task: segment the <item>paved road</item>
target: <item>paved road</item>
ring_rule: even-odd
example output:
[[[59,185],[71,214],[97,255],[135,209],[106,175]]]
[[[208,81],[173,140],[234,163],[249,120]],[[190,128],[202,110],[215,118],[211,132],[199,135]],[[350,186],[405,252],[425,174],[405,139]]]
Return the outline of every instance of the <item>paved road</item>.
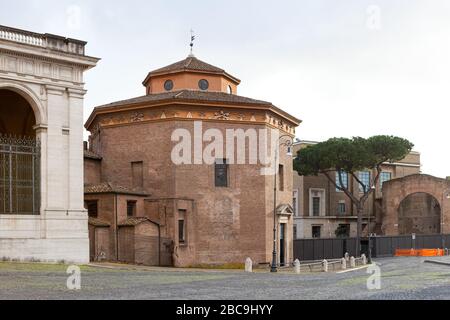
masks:
[[[121,270],[115,270],[82,266],[81,291],[69,291],[66,286],[67,275],[65,266],[53,265],[0,263],[0,299],[193,299],[197,300],[214,299],[377,299],[450,299],[450,266],[423,263],[424,258],[388,258],[376,260],[381,269],[381,289],[369,291],[366,284],[369,276],[365,269],[344,273],[283,274],[257,273],[249,274],[233,271],[186,271],[182,272]]]

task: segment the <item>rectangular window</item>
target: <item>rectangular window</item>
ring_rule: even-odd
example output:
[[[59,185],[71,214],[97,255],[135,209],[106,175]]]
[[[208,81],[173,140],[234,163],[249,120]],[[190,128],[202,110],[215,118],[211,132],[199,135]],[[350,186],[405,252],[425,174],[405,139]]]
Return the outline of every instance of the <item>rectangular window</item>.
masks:
[[[294,223],[293,228],[293,238],[294,240],[297,239],[297,227]]]
[[[371,175],[369,171],[361,171],[363,172],[359,172],[359,179],[364,186],[364,187],[360,184],[358,182],[359,186],[359,191],[365,193],[369,191],[370,189],[370,183]]]
[[[215,165],[215,186],[218,187],[228,187],[229,184],[228,179],[228,174],[229,166],[226,159],[219,159],[221,160],[216,160]]]
[[[280,164],[279,167],[279,173],[278,171],[279,177],[279,191],[284,191],[284,166]]]
[[[338,206],[338,212],[340,215],[344,215],[346,212],[346,204],[344,203],[339,203]]]
[[[343,184],[341,184],[339,176],[339,172],[336,172],[336,185],[338,186],[336,189],[337,192],[342,191],[340,188],[348,188],[348,176],[347,172],[341,171],[342,183]]]
[[[178,219],[178,233],[179,243],[185,243],[185,223],[184,219],[180,219],[179,221]]]
[[[186,242],[186,210],[181,209],[179,210],[178,211],[178,240],[179,244],[185,244]]]
[[[321,198],[319,197],[314,197],[312,198],[313,204],[312,203],[313,212],[313,216],[320,216],[320,204]]]
[[[143,162],[141,161],[137,162],[133,162],[131,163],[132,173],[132,184],[133,188],[142,188],[143,186]]]
[[[98,215],[98,200],[87,200],[89,201],[85,201],[85,206],[88,211],[88,216],[91,217],[96,218]]]
[[[128,217],[132,217],[136,216],[136,201],[127,201],[127,215]]]
[[[339,237],[350,237],[350,224],[339,224],[338,230],[336,232],[336,236]]]
[[[321,236],[321,226],[312,226],[312,237],[315,238],[320,238]]]
[[[387,181],[391,180],[391,173],[389,172],[381,172],[380,175],[380,179],[379,177],[380,183],[380,187],[382,187],[383,183]]]

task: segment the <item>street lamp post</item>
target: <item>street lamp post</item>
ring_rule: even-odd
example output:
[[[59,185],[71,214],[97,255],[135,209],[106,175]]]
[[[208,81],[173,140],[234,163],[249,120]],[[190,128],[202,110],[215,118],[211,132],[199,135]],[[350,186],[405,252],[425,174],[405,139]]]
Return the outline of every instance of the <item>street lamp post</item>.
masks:
[[[368,262],[369,264],[372,263],[372,255],[371,240],[370,223],[370,213],[369,211],[368,222]]]
[[[276,273],[277,271],[277,226],[276,216],[277,200],[277,185],[278,161],[279,147],[282,146],[290,147],[293,143],[293,138],[288,135],[283,135],[278,138],[278,142],[276,146],[274,161],[274,196],[273,219],[273,245],[272,260],[270,272]],[[288,140],[282,141],[283,138],[287,138]]]
[[[445,224],[444,219],[443,208],[445,201],[450,199],[450,190],[448,189],[446,189],[443,194],[442,204],[441,208],[440,217],[440,230],[441,238],[442,250],[446,250],[446,246],[444,234],[444,228]]]
[[[371,222],[370,215],[370,211],[368,211],[368,262],[369,264],[372,263],[372,252],[371,243],[370,220]],[[374,185],[371,187],[374,193],[376,192],[376,186]],[[375,199],[375,196],[374,197]]]
[[[277,165],[277,153],[279,152],[278,148],[275,152],[274,177],[274,203],[273,224],[273,248],[272,257],[271,272],[276,273],[277,271],[277,250],[276,241],[277,237],[276,232],[277,234],[276,221],[276,214],[277,192],[277,175],[278,171],[276,167]]]

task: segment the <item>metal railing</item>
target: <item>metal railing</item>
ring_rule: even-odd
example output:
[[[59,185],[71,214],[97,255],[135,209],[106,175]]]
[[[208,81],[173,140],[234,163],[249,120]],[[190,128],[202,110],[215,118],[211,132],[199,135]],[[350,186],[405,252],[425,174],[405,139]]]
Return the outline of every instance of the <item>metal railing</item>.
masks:
[[[18,137],[0,134],[0,214],[33,215],[40,215],[40,141],[34,138]]]

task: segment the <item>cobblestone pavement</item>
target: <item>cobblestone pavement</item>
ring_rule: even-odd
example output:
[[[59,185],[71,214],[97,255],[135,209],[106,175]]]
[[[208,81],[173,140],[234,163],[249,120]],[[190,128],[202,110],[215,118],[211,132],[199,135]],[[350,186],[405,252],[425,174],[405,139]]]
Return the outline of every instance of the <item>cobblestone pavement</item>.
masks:
[[[366,269],[343,273],[307,273],[299,275],[285,273],[271,274],[267,272],[260,272],[249,274],[237,271],[207,271],[191,270],[175,271],[166,269],[144,270],[131,270],[109,269],[85,266],[81,267],[81,290],[69,291],[66,286],[67,277],[66,270],[67,266],[56,265],[0,263],[0,299],[193,299],[197,300],[218,299],[367,299],[450,299],[450,266],[424,263],[425,258],[386,258],[375,260],[381,269],[381,290],[368,290],[366,285],[369,275]],[[450,262],[450,258],[443,257],[435,259]]]

